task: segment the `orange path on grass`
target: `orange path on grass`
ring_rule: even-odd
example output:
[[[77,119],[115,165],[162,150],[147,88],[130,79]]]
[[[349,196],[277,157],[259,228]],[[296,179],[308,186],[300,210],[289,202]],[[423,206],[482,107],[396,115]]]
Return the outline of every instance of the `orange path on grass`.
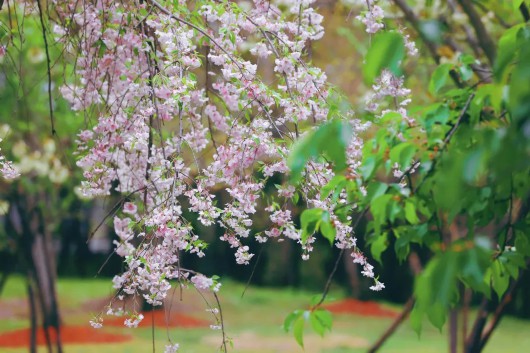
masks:
[[[88,325],[84,326],[61,326],[61,340],[63,344],[87,344],[110,343],[119,343],[126,342],[132,339],[132,337],[128,335],[116,334],[104,332],[93,328]],[[28,347],[30,343],[31,330],[29,329],[21,329],[0,334],[0,347]],[[46,345],[45,331],[41,328],[38,328],[36,336],[36,341],[37,345]],[[53,344],[57,341],[57,337],[55,329],[51,328],[47,331],[49,332],[52,344]]]
[[[397,314],[394,310],[387,309],[375,302],[369,301],[360,301],[352,298],[348,298],[343,300],[332,303],[325,306],[330,312],[338,314],[355,314],[363,316],[377,317],[392,318],[397,316]]]
[[[176,312],[167,314],[164,310],[156,310],[152,311],[143,311],[144,318],[137,327],[151,327],[153,320],[153,314],[154,316],[154,327],[172,327],[191,328],[208,327],[211,323],[191,316]],[[103,326],[114,326],[123,327],[126,317],[116,317],[103,322]]]

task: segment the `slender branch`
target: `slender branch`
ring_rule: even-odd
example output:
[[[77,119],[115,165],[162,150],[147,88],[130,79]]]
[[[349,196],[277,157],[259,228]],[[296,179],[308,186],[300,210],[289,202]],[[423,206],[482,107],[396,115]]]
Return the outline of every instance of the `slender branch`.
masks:
[[[496,18],[500,25],[504,27],[504,28],[508,28],[512,27],[512,25],[506,22],[498,13],[494,13],[495,18]],[[475,5],[481,10],[485,13],[485,15],[489,13],[490,11],[487,6],[483,4],[479,1],[473,1],[474,6]]]
[[[470,288],[463,288],[463,295],[462,318],[462,352],[465,352],[467,345],[466,339],[468,335],[469,317],[469,312],[473,293]]]
[[[488,297],[487,299],[485,295],[480,306],[477,316],[473,325],[473,328],[470,333],[466,340],[466,353],[473,353],[473,347],[477,346],[477,343],[480,342],[480,338],[485,325],[488,319],[489,311],[488,313],[489,302]]]
[[[206,31],[190,22],[175,15],[170,11],[155,0],[147,0],[147,2],[151,3],[154,7],[158,8],[160,11],[176,21],[186,25],[196,30],[203,35],[209,39],[219,49],[227,55],[230,59],[239,69],[243,74],[243,69],[239,63],[235,59],[227,50],[210,35]]]
[[[318,308],[325,300],[329,291],[331,284],[333,278],[338,268],[338,266],[343,255],[346,249],[342,249],[337,257],[332,271],[328,277],[327,281],[320,300],[319,301],[314,307],[314,309]]]
[[[462,8],[467,15],[475,31],[477,39],[479,43],[490,63],[493,66],[496,55],[496,46],[493,40],[487,31],[479,15],[471,1],[472,0],[458,0]]]
[[[368,353],[374,353],[378,351],[388,339],[406,319],[412,310],[414,306],[415,300],[412,295],[407,301],[402,311],[398,317],[394,321],[391,325],[376,342],[368,351]],[[409,256],[409,264],[410,268],[416,277],[422,270],[422,265],[418,256],[416,252],[411,252]]]
[[[468,98],[455,124],[448,133],[444,139],[444,147],[448,144],[454,134],[461,123],[469,107],[471,102],[475,95],[473,92]]]
[[[220,319],[220,323],[222,332],[223,342],[222,341],[222,346],[224,349],[224,353],[228,352],[227,351],[227,344],[226,346],[227,341],[225,327],[224,323],[223,314],[220,301],[218,296],[217,293],[213,292],[214,297],[216,301],[217,307],[219,311]]]
[[[145,186],[131,192],[120,199],[103,218],[97,226],[92,231],[87,238],[86,244],[88,244],[97,231],[101,228],[100,227],[104,225],[107,219],[115,213],[130,197],[136,193],[141,191],[147,188]]]
[[[332,271],[328,277],[327,281],[320,300],[319,301],[313,308],[314,309],[318,308],[325,300],[329,291],[331,286],[332,280],[338,268],[338,266],[343,255],[345,251],[344,247],[340,252],[336,260]],[[361,214],[358,217],[352,227],[353,231],[357,231],[356,230],[360,222],[364,217],[368,211],[368,208],[365,208]]]
[[[440,62],[440,56],[438,53],[436,45],[426,37],[424,31],[421,30],[419,18],[416,15],[411,7],[407,5],[406,0],[393,0],[394,3],[400,8],[404,15],[406,20],[410,23],[427,47],[436,63],[439,64]]]
[[[35,298],[34,290],[33,290],[31,277],[28,271],[27,285],[27,289],[28,299],[30,310],[30,353],[37,353],[36,334],[37,336],[37,318]]]
[[[413,297],[410,297],[406,303],[401,313],[400,314],[391,325],[375,343],[368,349],[367,353],[374,353],[378,351],[383,345],[387,340],[405,320],[413,309],[415,301]]]
[[[50,117],[51,125],[51,130],[52,136],[57,134],[55,128],[52,93],[52,89],[51,66],[51,62],[47,37],[46,32],[46,28],[44,20],[42,7],[40,1],[41,0],[36,0],[37,6],[38,6],[39,16],[41,26],[41,30],[44,42],[45,48],[47,66],[48,86],[48,100]]]
[[[260,250],[257,257],[253,267],[250,275],[247,281],[243,291],[241,295],[241,298],[243,298],[247,290],[251,283],[251,281],[255,273],[256,269],[258,265],[262,254],[265,247],[265,244],[263,244],[260,248]]]
[[[410,23],[427,47],[436,64],[440,64],[441,57],[438,52],[436,44],[429,40],[424,31],[420,27],[420,23],[419,19],[416,15],[411,7],[407,5],[406,0],[393,0],[394,3],[400,8],[404,15],[406,20]],[[463,86],[458,74],[455,70],[450,70],[449,74],[458,88]]]
[[[449,313],[449,327],[448,331],[449,345],[449,351],[452,353],[457,353],[458,341],[458,309],[456,308],[452,308]]]
[[[492,319],[484,330],[482,334],[481,338],[477,352],[482,351],[484,347],[487,343],[493,332],[500,322],[505,312],[506,306],[511,302],[513,298],[513,294],[522,277],[521,273],[517,279],[513,281],[509,289],[504,295],[502,300],[497,307],[493,315]],[[530,261],[527,261],[527,266],[530,262]]]

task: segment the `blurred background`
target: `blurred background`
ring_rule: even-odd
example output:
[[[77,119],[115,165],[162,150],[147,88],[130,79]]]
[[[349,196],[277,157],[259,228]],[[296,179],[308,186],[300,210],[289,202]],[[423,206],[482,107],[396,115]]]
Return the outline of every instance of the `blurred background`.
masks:
[[[2,150],[21,172],[21,178],[11,182],[0,180],[0,352],[24,352],[30,349],[30,321],[54,327],[63,323],[64,352],[143,352],[155,349],[161,351],[168,341],[179,342],[184,352],[213,352],[222,343],[221,332],[209,326],[217,324],[205,309],[216,300],[189,289],[175,292],[165,305],[172,315],[160,315],[146,307],[144,323],[137,329],[124,329],[123,320],[112,322],[95,332],[87,323],[94,315],[104,311],[113,296],[110,280],[123,269],[122,259],[113,255],[113,242],[117,238],[108,219],[119,199],[118,194],[96,200],[83,200],[75,190],[81,180],[80,172],[75,166],[75,134],[88,123],[83,115],[73,113],[60,97],[59,88],[69,79],[73,69],[59,46],[50,46],[51,57],[56,58],[52,72],[55,124],[58,134],[52,138],[48,105],[48,88],[46,59],[38,17],[30,11],[25,14],[23,7],[10,4],[0,11],[3,38],[8,27],[14,44],[0,60],[0,134]],[[226,334],[233,339],[235,352],[301,352],[294,339],[280,328],[284,318],[291,310],[308,308],[313,296],[322,292],[339,252],[320,237],[310,261],[302,261],[299,246],[291,242],[258,244],[247,244],[256,255],[249,266],[237,265],[228,244],[219,240],[222,230],[215,227],[204,228],[197,222],[194,226],[209,245],[204,258],[184,255],[182,266],[192,268],[207,275],[219,275],[223,283],[219,298],[224,312]],[[387,289],[374,293],[350,259],[344,256],[333,279],[328,307],[335,315],[334,330],[323,339],[313,334],[306,335],[305,352],[365,352],[398,316],[412,292],[413,275],[428,254],[417,248],[418,257],[402,264],[388,251],[383,256],[384,268],[376,264],[376,270]],[[318,1],[319,12],[324,15],[326,32],[324,39],[312,45],[310,53],[315,64],[325,70],[331,82],[339,87],[355,105],[367,91],[359,76],[361,59],[367,46],[364,30],[353,19],[353,9],[335,1]],[[530,278],[527,273],[509,306],[508,315],[485,352],[525,352],[530,345],[530,321]],[[381,351],[386,352],[442,352],[447,350],[446,336],[428,327],[419,340],[405,322]],[[417,77],[429,78],[431,59],[421,56],[412,63]],[[417,88],[427,83],[410,81],[415,101],[429,100],[426,91]],[[39,331],[36,336],[38,351],[47,351],[44,334]],[[254,219],[256,230],[267,226],[266,220]],[[362,231],[359,235],[359,247],[364,249]],[[269,188],[282,182],[271,180]],[[220,192],[217,197],[221,202],[226,195]],[[521,346],[510,350],[516,340]],[[31,310],[41,306],[48,310]]]

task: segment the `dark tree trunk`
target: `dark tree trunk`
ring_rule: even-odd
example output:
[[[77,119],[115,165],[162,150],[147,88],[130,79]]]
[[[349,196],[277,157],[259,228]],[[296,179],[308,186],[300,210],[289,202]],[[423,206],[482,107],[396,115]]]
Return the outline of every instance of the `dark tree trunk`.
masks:
[[[9,231],[15,236],[19,255],[22,263],[28,275],[28,299],[30,303],[30,318],[32,330],[36,330],[37,320],[40,316],[49,352],[53,352],[50,328],[55,331],[56,340],[55,344],[57,353],[62,353],[62,347],[60,329],[60,318],[55,284],[56,280],[56,271],[52,244],[50,235],[46,233],[44,219],[38,197],[31,197],[24,198],[16,195],[10,204],[8,223]]]

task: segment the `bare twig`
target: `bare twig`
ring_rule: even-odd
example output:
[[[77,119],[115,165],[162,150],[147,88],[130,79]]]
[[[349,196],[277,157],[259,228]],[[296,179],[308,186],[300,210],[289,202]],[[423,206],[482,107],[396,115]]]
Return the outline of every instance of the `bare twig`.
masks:
[[[328,277],[325,286],[320,300],[319,301],[313,308],[314,309],[318,308],[325,300],[329,291],[331,286],[332,280],[338,268],[338,266],[343,255],[344,255],[345,250],[343,247],[337,257],[332,271]],[[358,217],[352,227],[353,231],[357,231],[356,230],[360,222],[364,217],[368,211],[368,208],[365,208],[361,214]]]

